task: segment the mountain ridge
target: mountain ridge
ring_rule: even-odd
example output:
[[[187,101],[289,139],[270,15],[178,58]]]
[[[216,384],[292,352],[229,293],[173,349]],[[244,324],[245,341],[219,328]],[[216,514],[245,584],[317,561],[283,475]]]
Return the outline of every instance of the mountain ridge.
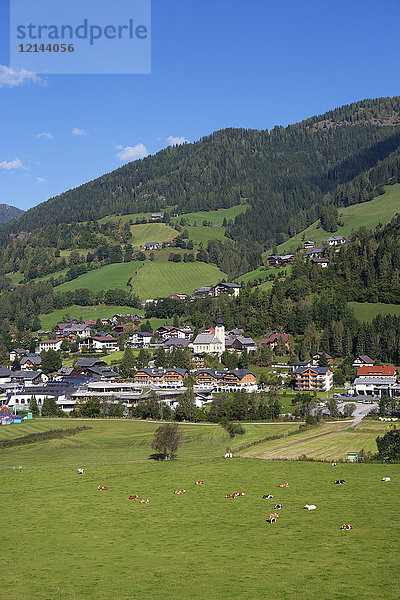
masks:
[[[17,218],[24,212],[23,210],[13,206],[3,203],[4,204],[0,204],[0,226],[8,222],[13,219]]]
[[[238,216],[228,229],[228,235],[237,241],[248,240],[271,247],[305,228],[319,217],[321,209],[325,204],[353,203],[368,199],[391,178],[398,182],[400,173],[400,97],[365,100],[343,106],[286,127],[276,126],[271,131],[265,130],[226,128],[215,132],[191,144],[166,148],[152,156],[130,163],[34,207],[14,222],[0,228],[0,243],[5,246],[14,232],[38,229],[49,223],[60,224],[94,220],[111,215],[158,211],[174,205],[180,213],[231,207],[245,201],[251,206],[246,213]],[[367,197],[352,197],[351,183],[366,174],[370,181]]]

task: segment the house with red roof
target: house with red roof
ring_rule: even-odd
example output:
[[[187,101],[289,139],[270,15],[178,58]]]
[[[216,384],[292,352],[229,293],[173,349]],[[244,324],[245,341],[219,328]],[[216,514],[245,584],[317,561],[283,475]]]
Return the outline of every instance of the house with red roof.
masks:
[[[261,346],[266,345],[272,350],[277,346],[279,342],[282,342],[286,349],[290,350],[290,344],[292,337],[290,334],[284,333],[279,333],[275,332],[266,337],[261,340]]]

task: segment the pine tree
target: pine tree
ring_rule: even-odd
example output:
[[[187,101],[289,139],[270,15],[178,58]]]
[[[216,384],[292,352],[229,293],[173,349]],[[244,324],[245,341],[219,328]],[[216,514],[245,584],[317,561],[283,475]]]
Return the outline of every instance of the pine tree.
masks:
[[[119,373],[124,377],[130,377],[135,369],[135,357],[131,348],[128,345],[125,350],[124,355],[119,368]]]

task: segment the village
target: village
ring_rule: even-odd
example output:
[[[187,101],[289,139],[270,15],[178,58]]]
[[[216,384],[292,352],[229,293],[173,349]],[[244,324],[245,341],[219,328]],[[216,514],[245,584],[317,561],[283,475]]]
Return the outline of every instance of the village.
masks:
[[[214,326],[195,335],[190,326],[161,325],[153,332],[143,331],[142,318],[134,314],[117,314],[95,321],[72,318],[55,326],[51,336],[38,339],[34,353],[21,347],[10,351],[9,366],[0,365],[0,404],[11,410],[17,422],[30,414],[33,398],[40,412],[47,398],[52,399],[63,415],[74,414],[75,407],[94,398],[122,408],[122,414],[127,415],[151,395],[174,411],[179,406],[180,398],[188,388],[192,388],[197,408],[205,411],[219,393],[231,394],[241,391],[252,393],[267,392],[272,387],[281,393],[311,392],[318,401],[318,408],[323,409],[333,397],[338,404],[357,401],[372,403],[382,397],[400,397],[400,385],[396,368],[392,365],[376,365],[372,359],[365,355],[354,357],[352,380],[344,383],[339,392],[334,382],[335,365],[333,357],[323,352],[317,352],[308,361],[286,362],[275,358],[274,353],[289,351],[292,341],[290,334],[275,331],[265,335],[258,344],[240,328],[227,331],[220,314]],[[112,357],[120,352],[136,353],[144,359],[142,366],[135,365],[127,374],[120,364],[113,364]],[[270,357],[268,369],[257,375],[251,367],[252,357],[259,350],[268,352]],[[238,359],[239,368],[228,368],[220,361],[227,351]],[[239,293],[239,286],[221,284],[213,289],[223,293],[227,290]],[[161,363],[174,366],[160,366],[159,357],[168,358]],[[55,361],[49,365],[49,357]]]

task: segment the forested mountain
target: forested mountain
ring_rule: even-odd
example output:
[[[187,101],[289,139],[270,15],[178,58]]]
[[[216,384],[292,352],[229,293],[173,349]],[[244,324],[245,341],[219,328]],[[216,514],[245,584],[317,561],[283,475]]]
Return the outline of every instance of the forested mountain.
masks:
[[[361,101],[286,127],[276,127],[270,130],[223,129],[192,144],[166,148],[155,155],[126,165],[93,181],[49,200],[26,212],[16,221],[3,226],[0,231],[0,241],[3,246],[9,242],[11,233],[38,229],[49,223],[62,224],[97,219],[107,215],[159,210],[173,205],[179,213],[228,207],[244,202],[251,206],[246,213],[239,215],[229,229],[229,235],[237,241],[254,240],[269,248],[299,231],[318,218],[323,207],[332,203],[339,205],[363,201],[379,191],[383,184],[400,180],[400,97]]]
[[[0,204],[0,225],[2,225],[13,219],[18,218],[24,211],[18,208],[5,204]]]

